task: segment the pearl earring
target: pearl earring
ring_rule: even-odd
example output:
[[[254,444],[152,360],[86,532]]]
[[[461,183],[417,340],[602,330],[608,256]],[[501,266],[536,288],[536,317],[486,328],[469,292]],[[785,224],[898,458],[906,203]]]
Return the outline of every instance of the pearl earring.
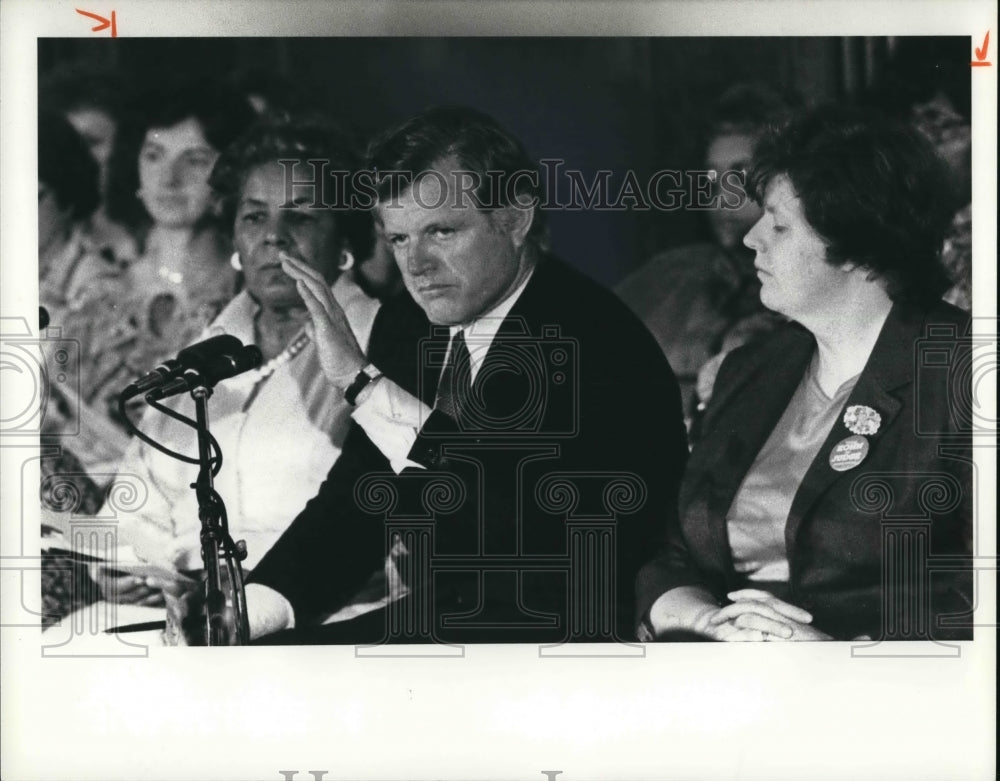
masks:
[[[355,260],[353,255],[350,251],[344,250],[341,255],[341,259],[337,267],[341,272],[345,272],[349,270],[354,266]]]
[[[233,269],[237,271],[242,271],[243,269],[239,253],[235,251],[231,256],[230,260],[230,264]]]

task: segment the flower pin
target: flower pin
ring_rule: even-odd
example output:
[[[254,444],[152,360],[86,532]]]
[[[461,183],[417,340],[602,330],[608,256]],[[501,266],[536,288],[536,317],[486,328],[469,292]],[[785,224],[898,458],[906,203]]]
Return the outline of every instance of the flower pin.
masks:
[[[864,405],[852,405],[847,408],[844,415],[843,421],[848,430],[856,435],[865,436],[870,436],[877,433],[881,424],[881,416],[876,410]]]

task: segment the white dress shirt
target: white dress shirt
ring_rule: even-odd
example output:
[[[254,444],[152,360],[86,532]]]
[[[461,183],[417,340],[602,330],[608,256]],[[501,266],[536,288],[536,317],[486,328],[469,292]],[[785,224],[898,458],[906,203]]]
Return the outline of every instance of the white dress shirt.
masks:
[[[417,398],[386,377],[382,377],[368,387],[372,390],[361,399],[352,416],[388,460],[393,470],[398,474],[408,467],[424,468],[407,458],[420,429],[432,410]],[[450,327],[451,340],[460,331],[466,331],[469,346],[471,375],[474,380],[501,325],[523,292],[533,274],[533,269],[518,287],[500,303],[467,325]],[[246,590],[251,637],[255,638],[284,629],[295,628],[294,610],[286,598],[279,592],[261,584],[249,584]],[[326,623],[343,618],[342,612],[328,619]],[[447,365],[451,347],[449,342],[449,351],[443,365]]]
[[[247,540],[248,556],[243,565],[251,570],[315,494],[338,456],[349,426],[351,408],[324,377],[313,342],[308,341],[294,357],[281,356],[265,366],[223,381],[215,388],[208,404],[210,428],[225,455],[221,472],[214,478],[215,488],[225,501],[232,538]],[[118,511],[120,542],[132,546],[141,560],[181,570],[201,569],[200,524],[196,497],[190,486],[197,476],[198,466],[178,461],[136,439],[132,442],[118,470],[120,482],[138,481],[148,494],[143,503],[132,512]],[[379,302],[367,297],[345,273],[333,285],[332,292],[345,311],[359,344],[366,349]],[[249,344],[255,340],[253,319],[259,307],[245,290],[234,298],[202,336],[228,333]],[[190,456],[197,456],[196,431],[152,409],[147,410],[138,427],[163,445]],[[193,418],[193,404],[187,396],[179,396],[169,405]]]
[[[424,468],[407,458],[421,428],[432,410],[420,400],[384,376],[377,381],[371,391],[358,405],[353,414],[354,420],[363,428],[370,439],[388,459],[392,468],[397,474],[407,467]],[[503,322],[523,292],[533,273],[533,269],[515,290],[505,299],[469,324],[450,327],[450,341],[443,365],[447,365],[455,335],[464,331],[470,359],[471,379],[474,381]]]

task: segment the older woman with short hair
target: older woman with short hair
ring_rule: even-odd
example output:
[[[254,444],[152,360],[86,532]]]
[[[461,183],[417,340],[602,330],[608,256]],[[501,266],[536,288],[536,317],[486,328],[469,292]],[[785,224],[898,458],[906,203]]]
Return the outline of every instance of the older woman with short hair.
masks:
[[[946,171],[927,141],[908,127],[844,109],[820,109],[803,115],[766,135],[757,147],[749,180],[764,212],[743,241],[755,252],[763,305],[791,320],[763,341],[735,350],[723,363],[705,419],[703,438],[694,451],[681,489],[679,525],[668,530],[668,545],[637,579],[642,639],[790,640],[871,638],[902,639],[971,637],[971,579],[955,569],[929,576],[929,555],[963,558],[971,552],[971,442],[956,405],[969,396],[953,378],[962,365],[969,316],[939,299],[949,283],[940,262],[940,247],[950,219]],[[927,339],[942,341],[947,359],[921,369],[920,350]],[[907,534],[912,547],[895,546]],[[910,519],[905,532],[897,519]]]
[[[236,266],[241,266],[247,286],[218,316],[202,337],[226,332],[261,348],[265,364],[216,386],[209,405],[211,429],[226,458],[214,486],[226,502],[231,536],[246,541],[249,556],[243,564],[251,571],[317,490],[340,452],[350,420],[350,407],[321,371],[307,311],[294,280],[281,269],[281,257],[291,256],[323,274],[362,348],[366,348],[379,303],[358,288],[351,269],[355,253],[368,254],[373,232],[369,214],[331,206],[334,195],[308,185],[288,185],[292,176],[297,181],[311,179],[311,161],[325,160],[326,168],[317,166],[317,187],[337,181],[329,174],[356,170],[358,163],[347,136],[331,123],[315,117],[263,120],[221,154],[210,181],[220,196],[223,216],[232,227]],[[119,543],[130,547],[140,561],[183,572],[201,569],[198,507],[191,486],[198,468],[172,459],[136,440],[121,465],[118,479],[144,483],[149,495],[142,507],[120,518]],[[194,431],[150,409],[140,424],[145,433],[176,451],[192,454],[197,450]],[[162,604],[161,583],[138,577],[114,578],[119,601],[143,605]],[[343,607],[342,618],[384,604],[387,592],[385,574],[377,572],[367,588]]]

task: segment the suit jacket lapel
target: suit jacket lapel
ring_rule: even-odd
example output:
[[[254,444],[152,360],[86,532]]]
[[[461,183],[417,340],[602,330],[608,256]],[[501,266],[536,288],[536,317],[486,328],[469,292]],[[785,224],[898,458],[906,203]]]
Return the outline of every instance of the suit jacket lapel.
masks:
[[[868,361],[844,406],[861,405],[873,408],[881,417],[879,432],[869,437],[870,453],[879,447],[880,436],[893,422],[903,405],[891,392],[913,380],[913,346],[922,326],[923,318],[909,317],[899,305],[894,305],[876,342]],[[787,522],[785,538],[789,559],[792,560],[795,541],[803,520],[823,494],[839,480],[853,480],[857,473],[852,470],[837,472],[829,464],[830,453],[836,444],[851,434],[839,415],[837,420],[806,474],[793,501]]]
[[[528,344],[532,337],[537,338],[542,334],[537,322],[541,311],[537,302],[547,300],[544,291],[548,285],[555,261],[543,257],[539,262],[526,286],[499,327],[473,382],[474,390],[489,378],[489,396],[483,399],[488,411],[498,400],[511,398],[511,394],[523,395],[521,385],[515,376],[518,366],[511,363],[511,350],[503,348],[504,344]]]

